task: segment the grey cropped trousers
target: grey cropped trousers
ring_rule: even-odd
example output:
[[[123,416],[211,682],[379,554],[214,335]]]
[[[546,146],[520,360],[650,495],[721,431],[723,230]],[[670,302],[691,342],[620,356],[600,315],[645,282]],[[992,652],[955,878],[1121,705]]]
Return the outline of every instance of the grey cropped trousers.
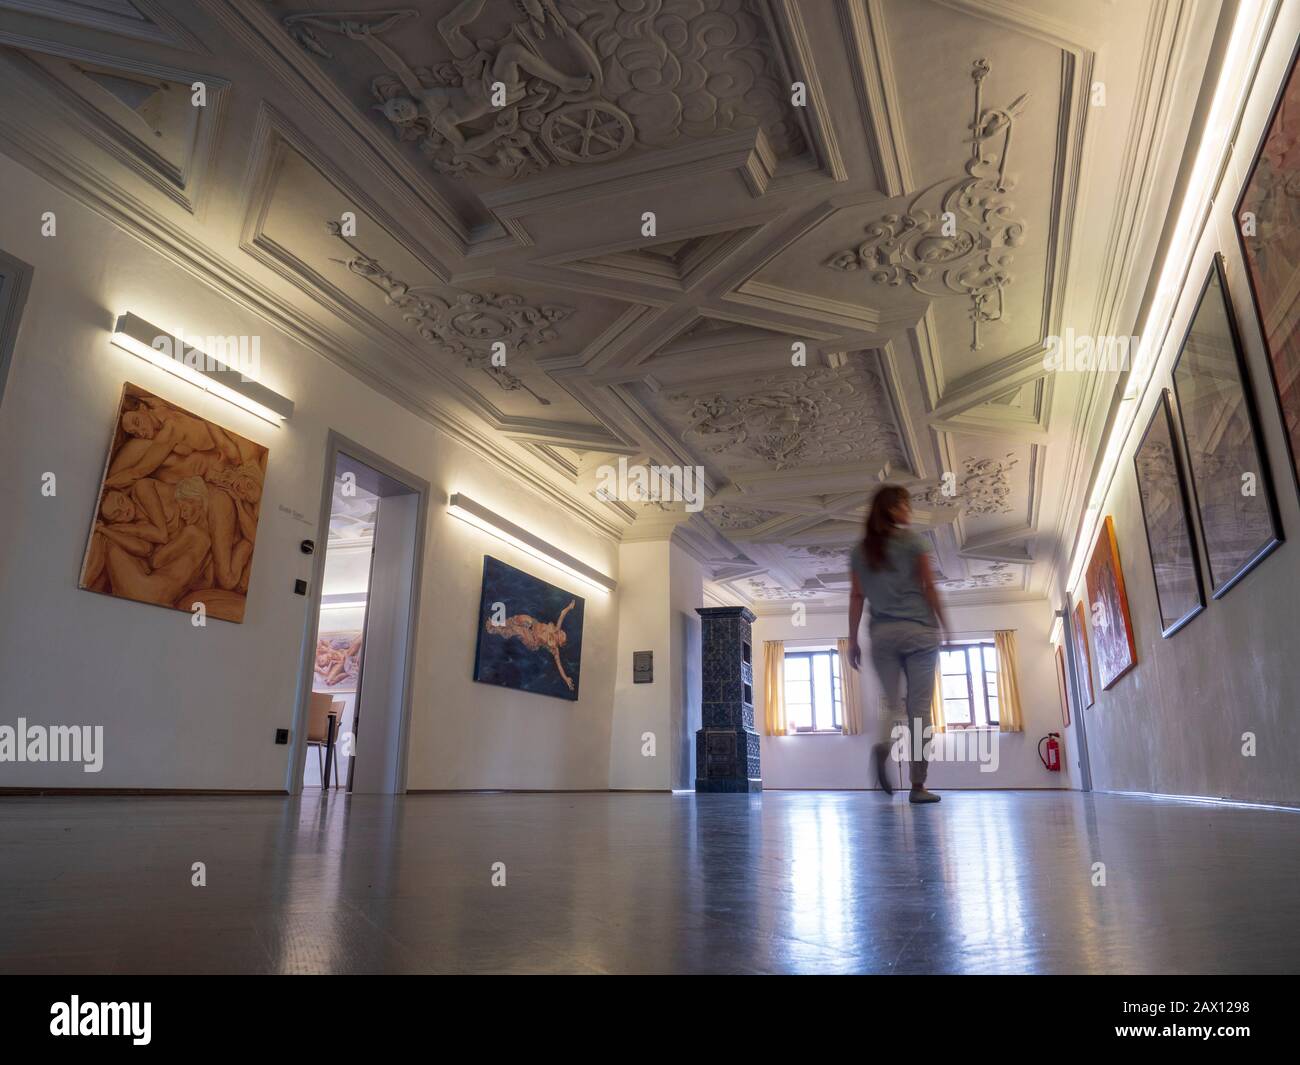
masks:
[[[928,760],[910,760],[915,746],[926,738],[924,730],[932,724],[932,702],[940,637],[938,629],[911,621],[873,621],[869,627],[872,660],[884,694],[884,704],[879,719],[876,742],[893,746],[893,727],[904,718],[913,735],[921,740],[911,739],[904,753],[910,763],[910,780],[913,786],[924,785],[927,776]],[[905,702],[899,698],[900,682],[905,675],[907,683]]]

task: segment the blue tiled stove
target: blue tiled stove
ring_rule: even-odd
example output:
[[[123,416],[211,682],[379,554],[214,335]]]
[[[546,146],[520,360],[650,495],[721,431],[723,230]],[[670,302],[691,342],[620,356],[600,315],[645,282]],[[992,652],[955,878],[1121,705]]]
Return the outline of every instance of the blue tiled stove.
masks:
[[[749,792],[762,790],[760,766],[760,738],[754,727],[752,624],[756,616],[745,607],[696,608],[702,619],[702,726],[696,737],[696,792]]]

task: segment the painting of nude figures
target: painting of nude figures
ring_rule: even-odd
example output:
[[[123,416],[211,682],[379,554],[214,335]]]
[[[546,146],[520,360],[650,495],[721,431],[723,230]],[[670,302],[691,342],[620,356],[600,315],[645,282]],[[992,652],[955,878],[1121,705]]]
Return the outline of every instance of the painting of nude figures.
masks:
[[[206,616],[238,623],[243,621],[268,453],[267,449],[129,383],[124,386],[80,579],[82,589],[192,613],[201,602]]]
[[[578,700],[584,606],[584,599],[485,555],[474,680],[570,700]]]
[[[313,692],[355,692],[360,671],[363,633],[354,629],[345,632],[321,633],[318,638],[314,669]]]

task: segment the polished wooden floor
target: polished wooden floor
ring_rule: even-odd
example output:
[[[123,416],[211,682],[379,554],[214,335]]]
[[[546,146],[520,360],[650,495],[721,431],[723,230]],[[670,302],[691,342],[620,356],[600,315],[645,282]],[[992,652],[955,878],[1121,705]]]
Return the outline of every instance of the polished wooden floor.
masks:
[[[0,971],[12,973],[369,972],[1104,973],[1297,972],[1300,961],[1300,813],[1065,792],[949,792],[939,807],[914,807],[874,792],[769,792],[761,796],[621,794],[482,794],[344,798],[7,798],[0,802]],[[205,865],[206,887],[191,886],[196,861]],[[493,886],[495,863],[504,863],[505,886]]]

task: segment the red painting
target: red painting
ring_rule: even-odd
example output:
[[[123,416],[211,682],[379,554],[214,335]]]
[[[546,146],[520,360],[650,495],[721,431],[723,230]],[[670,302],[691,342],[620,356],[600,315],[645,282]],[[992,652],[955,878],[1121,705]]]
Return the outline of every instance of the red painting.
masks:
[[[1093,643],[1098,673],[1103,690],[1108,690],[1136,664],[1136,648],[1112,518],[1107,514],[1086,571],[1086,582]]]

